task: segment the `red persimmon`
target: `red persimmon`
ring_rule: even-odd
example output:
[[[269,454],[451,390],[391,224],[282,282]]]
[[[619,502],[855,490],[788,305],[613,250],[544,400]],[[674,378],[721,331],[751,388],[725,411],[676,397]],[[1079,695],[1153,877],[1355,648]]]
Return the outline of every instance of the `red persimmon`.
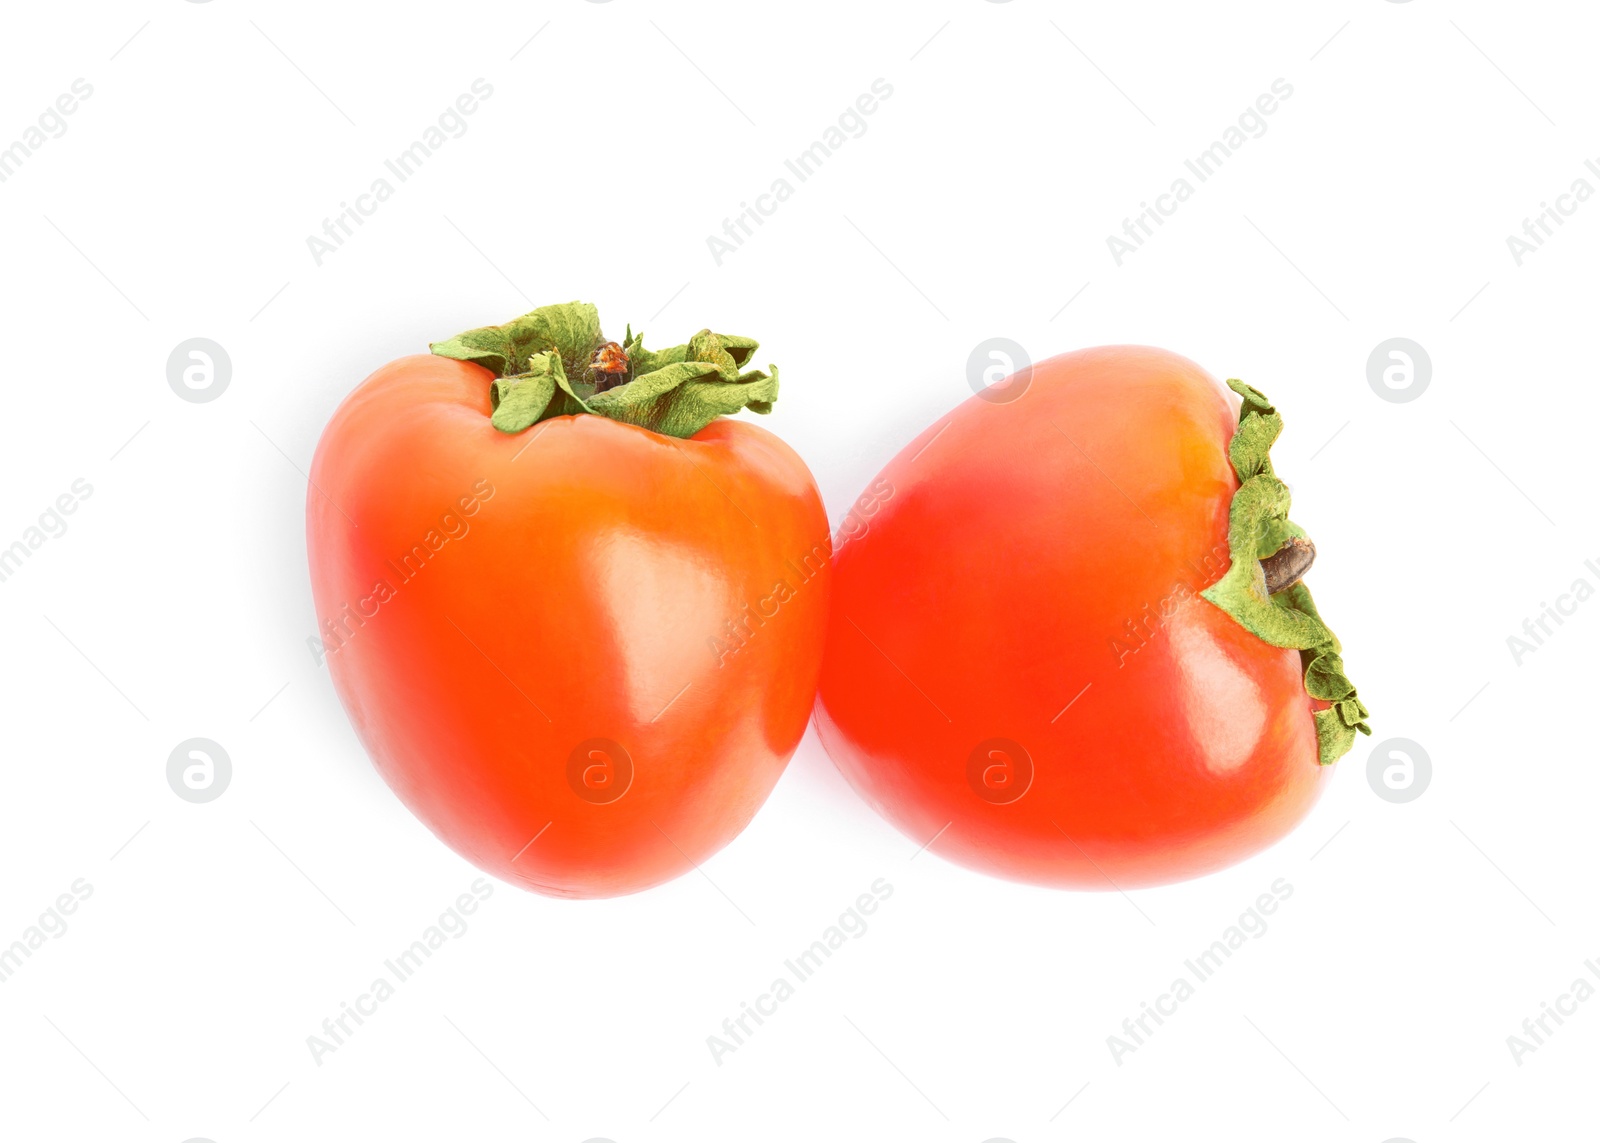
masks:
[[[865,799],[918,844],[967,867],[1015,880],[1077,888],[1133,887],[1180,880],[1227,866],[1281,838],[1307,813],[1367,714],[1344,673],[1338,647],[1299,581],[1315,550],[1287,516],[1288,496],[1266,454],[1282,423],[1262,394],[1236,381],[1226,390],[1194,363],[1160,349],[1109,346],[1058,356],[1009,380],[1006,401],[975,396],[904,448],[875,481],[874,508],[836,552],[833,608],[815,718],[826,750]]]
[[[742,370],[757,343],[703,331],[686,345],[650,352],[630,330],[622,344],[606,341],[593,306],[546,306],[505,326],[475,330],[379,368],[342,403],[324,431],[312,468],[306,520],[312,585],[333,682],[358,734],[384,779],[430,830],[486,872],[545,894],[587,898],[633,892],[681,874],[717,851],[744,827],[769,794],[805,729],[820,667],[830,575],[827,519],[812,477],[799,457],[773,434],[721,414],[771,409],[777,376]]]

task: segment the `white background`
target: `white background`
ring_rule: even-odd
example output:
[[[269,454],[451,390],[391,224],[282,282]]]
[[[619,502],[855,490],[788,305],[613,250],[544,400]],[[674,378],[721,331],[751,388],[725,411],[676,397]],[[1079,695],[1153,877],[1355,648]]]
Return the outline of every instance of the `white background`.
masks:
[[[0,546],[17,539],[80,477],[94,492],[0,589],[6,684],[0,943],[15,940],[79,877],[94,893],[0,990],[0,1135],[27,1140],[983,1140],[1591,1138],[1600,999],[1587,1002],[1519,1065],[1506,1041],[1599,958],[1593,721],[1600,602],[1588,602],[1519,666],[1506,640],[1600,559],[1593,507],[1597,202],[1588,202],[1518,267],[1505,240],[1600,160],[1592,6],[1339,0],[1303,4],[813,3],[126,3],[12,5],[4,19],[0,146],[9,145],[79,76],[94,93],[0,188],[5,367]],[[573,904],[498,886],[470,926],[319,1067],[305,1042],[479,876],[411,817],[372,771],[306,641],[316,630],[303,554],[304,471],[332,408],[372,368],[445,335],[575,297],[669,345],[704,326],[759,337],[785,384],[771,427],[808,459],[835,520],[898,447],[969,394],[965,360],[984,338],[1012,337],[1035,356],[1124,340],[1165,346],[1265,389],[1288,421],[1274,458],[1322,555],[1312,578],[1374,723],[1298,833],[1251,861],[1201,881],[1127,895],[1043,891],[981,878],[921,853],[859,802],[809,734],[762,814],[703,871],[630,899]],[[871,924],[720,1066],[705,1042],[878,877],[894,890]],[[1294,890],[1269,927],[1120,1065],[1106,1042],[1279,877]],[[1105,242],[1281,76],[1294,95],[1140,250],[1117,266]],[[455,137],[319,267],[305,243],[481,76],[495,91]],[[737,252],[716,265],[706,241],[881,76],[894,94]],[[223,797],[194,806],[167,787],[167,754],[195,735],[222,743],[235,770]],[[234,374],[216,401],[180,401],[165,378],[168,353],[192,336],[223,344]],[[1432,785],[1407,805],[1382,801],[1366,778],[1374,743],[1410,738],[1433,759]],[[1368,353],[1396,335],[1427,348],[1433,381],[1416,401],[1385,401],[1367,384]]]

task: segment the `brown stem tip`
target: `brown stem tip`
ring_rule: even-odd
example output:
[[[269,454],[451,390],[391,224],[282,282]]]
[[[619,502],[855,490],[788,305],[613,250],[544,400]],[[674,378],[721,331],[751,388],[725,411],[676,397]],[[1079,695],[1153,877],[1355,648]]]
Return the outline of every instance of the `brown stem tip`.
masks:
[[[592,372],[599,374],[595,382],[595,393],[601,393],[620,386],[629,380],[628,373],[630,365],[630,359],[624,348],[616,342],[606,342],[594,351],[589,367]]]
[[[1310,569],[1317,554],[1314,545],[1308,538],[1292,538],[1274,554],[1260,561],[1265,578],[1268,593],[1272,594],[1296,584]]]

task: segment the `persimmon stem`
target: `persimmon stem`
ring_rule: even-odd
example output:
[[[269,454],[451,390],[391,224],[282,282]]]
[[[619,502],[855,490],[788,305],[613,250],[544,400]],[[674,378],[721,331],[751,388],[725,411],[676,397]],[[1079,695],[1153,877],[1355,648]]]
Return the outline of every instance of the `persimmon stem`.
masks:
[[[1296,537],[1290,539],[1274,554],[1260,561],[1265,578],[1268,593],[1273,594],[1297,583],[1310,570],[1316,555],[1315,545],[1307,538]]]
[[[614,341],[609,341],[596,348],[589,363],[588,370],[597,394],[620,386],[630,381],[631,361],[624,347]]]
[[[603,336],[598,310],[592,305],[575,302],[541,307],[505,324],[474,329],[429,346],[435,355],[480,365],[494,375],[490,392],[491,422],[496,430],[515,435],[550,417],[596,415],[680,439],[691,438],[716,419],[746,409],[759,414],[769,413],[778,393],[778,373],[744,368],[758,347],[755,339],[700,330],[685,344],[651,351],[629,327],[622,342],[609,341]]]

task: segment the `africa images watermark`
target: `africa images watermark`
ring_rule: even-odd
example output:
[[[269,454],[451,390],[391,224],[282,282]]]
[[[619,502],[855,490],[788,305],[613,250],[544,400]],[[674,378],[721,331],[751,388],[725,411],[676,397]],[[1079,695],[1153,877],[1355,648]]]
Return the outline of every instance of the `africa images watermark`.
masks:
[[[1110,638],[1110,648],[1117,658],[1118,668],[1125,666],[1128,659],[1149,644],[1154,637],[1178,612],[1184,603],[1196,596],[1226,573],[1231,563],[1230,548],[1226,542],[1220,542],[1197,564],[1190,562],[1196,573],[1196,583],[1179,580],[1166,595],[1153,604],[1146,603],[1138,616],[1124,621],[1123,630]]]
[[[1267,119],[1280,109],[1281,104],[1292,97],[1294,89],[1287,80],[1280,77],[1272,81],[1269,90],[1259,95],[1213,143],[1195,157],[1184,159],[1184,167],[1200,184],[1208,181],[1251,139],[1257,139],[1266,134],[1269,126]],[[1106,243],[1116,265],[1120,267],[1127,256],[1137,252],[1166,220],[1176,214],[1180,206],[1195,194],[1196,185],[1181,175],[1173,181],[1167,192],[1156,196],[1154,204],[1141,202],[1139,211],[1133,217],[1124,219],[1121,235],[1107,235]]]
[[[404,183],[452,139],[459,139],[468,132],[468,120],[495,92],[488,80],[479,78],[473,80],[468,91],[461,94],[421,134],[419,138],[393,158],[384,160],[384,168],[400,183]],[[341,201],[339,213],[324,219],[321,235],[309,234],[305,241],[316,266],[320,267],[328,255],[338,252],[362,225],[395,193],[396,185],[385,176],[378,176],[371,184],[367,192],[357,195],[354,204]]]
[[[1540,1013],[1523,1020],[1520,1034],[1507,1035],[1506,1043],[1515,1063],[1521,1068],[1526,1056],[1535,1052],[1565,1024],[1565,1019],[1579,1012],[1579,1005],[1597,994],[1596,984],[1579,975],[1566,990],[1557,996],[1554,1005],[1542,1000]],[[1584,961],[1584,967],[1595,980],[1600,981],[1600,966],[1594,958]]]
[[[35,124],[31,124],[22,131],[14,142],[0,150],[0,184],[16,175],[22,166],[50,140],[62,137],[68,130],[67,118],[78,110],[82,101],[88,100],[94,93],[93,86],[85,79],[79,78],[72,81],[68,91],[63,93],[40,113]]]
[[[1207,948],[1198,955],[1183,962],[1188,975],[1175,978],[1168,990],[1158,995],[1153,1003],[1142,1001],[1138,1015],[1123,1020],[1121,1036],[1114,1034],[1107,1037],[1106,1043],[1115,1063],[1120,1067],[1125,1057],[1144,1045],[1157,1029],[1178,1012],[1179,1005],[1196,995],[1198,985],[1209,981],[1227,960],[1251,938],[1258,939],[1268,931],[1267,916],[1276,912],[1280,905],[1292,896],[1295,888],[1284,879],[1279,877],[1270,885],[1271,892],[1259,895],[1255,902]]]
[[[469,930],[466,917],[472,915],[493,894],[493,886],[487,879],[479,877],[470,884],[471,893],[463,893],[401,953],[383,962],[387,974],[376,977],[367,990],[356,996],[353,1002],[341,1001],[339,1014],[323,1019],[321,1035],[313,1034],[306,1037],[306,1044],[317,1067],[322,1066],[324,1057],[335,1052],[349,1040],[368,1018],[377,1014],[379,1005],[396,995],[398,985],[409,981],[427,960],[446,945],[448,939],[459,939]]]
[[[16,974],[24,963],[51,938],[59,939],[68,929],[66,918],[76,912],[80,905],[94,893],[94,887],[80,877],[69,886],[69,892],[64,892],[22,932],[22,936],[0,951],[0,983],[4,983]]]
[[[829,545],[824,541],[820,541],[798,560],[786,559],[783,565],[793,575],[775,581],[770,592],[752,604],[743,604],[738,615],[726,620],[719,636],[710,636],[707,640],[710,652],[719,668],[727,665],[729,659],[747,646],[768,621],[776,617],[784,604],[795,598],[800,591],[828,566],[830,558]]]
[[[1526,656],[1536,653],[1564,622],[1576,614],[1578,607],[1595,595],[1596,589],[1587,578],[1580,576],[1573,581],[1568,591],[1557,596],[1553,606],[1541,599],[1536,617],[1523,621],[1522,632],[1526,639],[1514,634],[1507,637],[1506,643],[1516,666],[1522,666]],[[1600,565],[1591,559],[1585,561],[1584,568],[1600,580]]]
[[[809,981],[825,962],[850,939],[858,939],[868,931],[866,917],[875,913],[881,904],[892,896],[894,888],[885,878],[878,878],[869,885],[871,892],[860,894],[851,906],[823,931],[819,938],[796,956],[783,962],[788,974],[776,977],[767,990],[756,996],[753,1002],[741,1000],[739,1013],[722,1021],[722,1035],[710,1034],[706,1041],[714,1062],[720,1067],[725,1056],[734,1053],[770,1017],[778,1013],[779,1005],[796,995],[798,985]]]
[[[860,138],[868,131],[867,117],[873,115],[895,90],[887,80],[879,78],[872,81],[868,91],[859,95],[813,143],[794,158],[785,160],[785,169],[800,183],[806,182],[852,138]],[[795,194],[795,185],[784,175],[773,180],[767,192],[757,195],[754,203],[741,202],[740,211],[723,222],[722,237],[712,234],[707,236],[706,243],[716,266],[720,267],[725,257],[738,251],[764,221],[775,214],[779,206]]]
[[[477,514],[485,502],[493,498],[497,489],[486,479],[480,479],[474,485],[471,494],[458,498],[456,506],[442,513],[433,527],[407,551],[385,562],[394,575],[394,582],[387,578],[376,579],[369,593],[354,603],[346,602],[332,615],[321,622],[321,636],[307,636],[307,644],[315,661],[321,666],[326,655],[336,653],[371,619],[375,618],[383,605],[393,599],[400,588],[420,574],[451,541],[464,539],[470,531],[468,518]]]
[[[1524,218],[1521,235],[1507,235],[1506,244],[1516,266],[1520,268],[1528,255],[1535,253],[1578,211],[1579,207],[1595,195],[1595,186],[1586,178],[1581,176],[1572,182],[1567,192],[1557,195],[1553,204],[1547,201],[1541,203],[1541,210],[1531,218]],[[1591,158],[1585,160],[1585,168],[1600,181],[1600,162]]]
[[[708,637],[709,648],[718,667],[726,666],[729,658],[747,646],[766,622],[776,617],[783,605],[791,600],[826,567],[844,545],[866,533],[869,520],[894,493],[893,484],[880,476],[854,504],[832,539],[831,553],[827,542],[819,541],[798,560],[785,560],[785,567],[794,576],[777,580],[770,591],[753,605],[743,604],[739,615],[727,620],[720,635]]]
[[[7,581],[19,571],[24,562],[48,540],[62,537],[69,528],[64,517],[74,514],[82,501],[86,501],[95,491],[85,478],[78,478],[39,515],[36,523],[25,528],[19,539],[0,549],[0,582]]]

